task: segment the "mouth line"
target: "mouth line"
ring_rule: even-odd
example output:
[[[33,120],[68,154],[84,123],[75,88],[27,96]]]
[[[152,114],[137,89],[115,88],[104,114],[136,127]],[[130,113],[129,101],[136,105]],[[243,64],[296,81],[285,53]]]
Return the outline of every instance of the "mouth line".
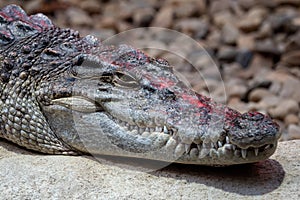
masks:
[[[194,141],[188,144],[182,142],[180,138],[177,133],[177,128],[172,128],[167,125],[158,125],[150,127],[142,127],[136,124],[126,122],[111,116],[112,120],[117,124],[124,130],[129,133],[133,135],[138,135],[143,137],[150,138],[154,135],[159,136],[163,136],[168,135],[169,137],[165,144],[165,149],[173,149],[175,158],[179,158],[182,156],[188,156],[191,158],[195,158],[202,159],[208,156],[215,158],[219,157],[222,155],[227,155],[243,159],[249,159],[258,157],[265,152],[271,149],[276,145],[272,144],[266,144],[256,147],[252,147],[242,148],[232,143],[227,135],[224,136],[216,142],[212,142],[212,141],[205,143],[202,141]]]

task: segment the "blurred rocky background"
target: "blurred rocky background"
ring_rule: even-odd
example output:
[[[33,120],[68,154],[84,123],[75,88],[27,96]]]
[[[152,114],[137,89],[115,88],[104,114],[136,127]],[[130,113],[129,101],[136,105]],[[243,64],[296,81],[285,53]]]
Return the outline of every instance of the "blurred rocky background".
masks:
[[[30,14],[41,12],[50,17],[57,26],[77,29],[82,35],[91,34],[103,40],[125,31],[141,27],[162,27],[181,32],[193,38],[197,44],[203,46],[208,54],[204,54],[202,49],[194,46],[166,32],[149,35],[146,28],[136,34],[131,35],[140,47],[150,44],[161,49],[169,49],[169,52],[165,51],[152,49],[145,49],[150,55],[167,59],[175,68],[191,85],[196,91],[209,96],[242,112],[250,110],[258,111],[269,114],[280,124],[282,133],[282,140],[300,139],[300,114],[299,110],[300,100],[300,0],[164,0],[29,0],[25,1],[1,0],[0,7],[13,3],[20,5]],[[181,57],[170,52],[177,50],[183,53]],[[218,70],[213,67],[212,62],[207,55],[211,56]]]

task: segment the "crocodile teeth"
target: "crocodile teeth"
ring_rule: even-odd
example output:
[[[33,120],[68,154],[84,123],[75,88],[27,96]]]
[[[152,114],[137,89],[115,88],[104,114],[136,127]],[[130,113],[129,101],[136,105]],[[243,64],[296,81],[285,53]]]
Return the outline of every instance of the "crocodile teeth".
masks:
[[[247,150],[246,149],[242,149],[241,152],[243,158],[245,159],[247,155]]]
[[[136,135],[138,134],[138,130],[133,130],[132,129],[131,134]]]
[[[190,151],[190,156],[192,159],[196,159],[198,156],[199,152],[197,148],[192,148]]]
[[[257,148],[254,149],[255,156],[258,156],[259,149]]]
[[[229,138],[230,137],[226,136],[226,143],[229,144],[230,142]]]
[[[222,143],[223,142],[219,141],[217,142],[219,147],[222,147]]]
[[[201,144],[197,144],[197,147],[199,151],[200,151],[202,147]]]
[[[189,144],[185,144],[185,151],[187,154],[190,150],[190,145]]]
[[[155,132],[161,132],[162,129],[160,127],[156,127],[155,130]]]
[[[266,149],[270,148],[270,145],[268,145],[263,149],[267,150]]]
[[[236,150],[236,146],[234,145],[232,145],[232,149],[235,151]]]
[[[199,151],[199,155],[198,158],[201,159],[205,157],[210,153],[210,149],[204,148],[202,148],[200,152]]]
[[[181,144],[178,144],[175,150],[175,156],[178,157],[182,156],[185,151],[185,145]]]
[[[166,126],[163,127],[163,131],[166,135],[168,132],[168,130]]]
[[[143,138],[144,137],[148,137],[150,134],[150,132],[146,132],[146,131],[142,133]]]
[[[231,150],[233,146],[229,144],[225,144],[224,147],[224,149],[229,150]]]
[[[141,133],[145,132],[145,128],[139,128],[139,132]]]
[[[171,137],[170,137],[166,144],[166,148],[174,148],[176,145],[176,140]]]

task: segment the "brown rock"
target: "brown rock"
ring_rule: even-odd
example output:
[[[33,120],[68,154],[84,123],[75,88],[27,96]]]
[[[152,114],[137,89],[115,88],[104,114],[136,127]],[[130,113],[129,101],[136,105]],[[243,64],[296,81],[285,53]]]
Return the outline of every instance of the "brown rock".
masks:
[[[239,34],[239,37],[237,39],[237,46],[241,49],[246,49],[253,50],[254,48],[255,43],[255,39],[254,35],[250,34]]]
[[[229,98],[230,97],[238,97],[240,98],[244,96],[247,91],[247,87],[245,86],[243,82],[242,82],[238,79],[233,79],[229,81],[226,85],[226,92]]]
[[[178,1],[176,5],[175,7],[174,5],[174,17],[179,18],[188,18],[192,16],[196,16],[200,14],[199,11],[198,7],[196,3],[198,2],[194,0],[193,2],[193,0],[188,3],[187,3],[184,1]]]
[[[283,83],[292,77],[287,73],[283,71],[272,71],[264,78],[267,80],[274,82],[278,82],[282,84]]]
[[[281,100],[278,96],[274,96],[272,93],[270,96],[267,96],[263,97],[259,103],[261,103],[265,105],[265,107],[263,108],[267,109],[276,107],[280,102]]]
[[[298,17],[296,17],[292,19],[292,25],[298,27],[300,27],[300,16]]]
[[[266,38],[268,39],[261,40],[257,40],[255,44],[254,50],[257,52],[267,54],[271,54],[275,56],[281,55],[280,54],[281,52],[279,46],[270,38]]]
[[[231,4],[230,0],[215,0],[217,1],[212,1],[210,7],[210,12],[212,15],[218,12],[225,11],[226,9],[226,11],[230,9],[231,5],[229,4]]]
[[[273,32],[271,25],[269,22],[264,22],[266,23],[263,23],[258,32],[256,35],[256,38],[260,39],[264,39],[272,36]]]
[[[285,54],[284,53],[281,59],[282,64],[289,66],[300,66],[300,50],[295,50],[297,51],[292,51]]]
[[[218,59],[222,61],[230,61],[230,62],[235,60],[236,57],[238,52],[236,49],[236,48],[228,46],[222,46],[219,50],[217,56]]]
[[[116,24],[116,28],[118,32],[121,32],[132,29],[133,27],[133,25],[127,22],[123,21],[117,21]]]
[[[300,139],[300,127],[294,124],[290,124],[288,127],[288,133],[289,139]]]
[[[164,7],[156,14],[151,26],[160,27],[170,28],[173,22],[173,8],[169,6],[165,6],[167,7]]]
[[[288,76],[290,77],[285,81],[283,83],[282,88],[279,95],[283,98],[290,98],[294,100],[299,103],[300,103],[300,91],[298,87],[299,85],[300,87],[300,80],[292,76]]]
[[[88,14],[88,13],[78,8],[70,7],[66,12],[67,18],[71,26],[91,26],[93,24],[93,20],[91,18]]]
[[[225,44],[231,45],[235,45],[238,37],[239,37],[239,32],[237,28],[233,25],[231,23],[227,23],[223,26],[222,31],[222,39]]]
[[[219,44],[221,41],[221,34],[218,30],[214,30],[209,34],[208,35],[205,42],[207,45],[208,46],[212,49],[216,49],[214,50],[218,49],[220,44]]]
[[[232,14],[232,13],[227,10],[226,11],[218,12],[220,13],[215,13],[213,16],[213,21],[216,26],[220,28],[225,24],[228,23],[235,23],[236,19]]]
[[[257,4],[256,0],[241,0],[237,1],[240,7],[247,10],[255,6],[255,4]]]
[[[297,115],[293,114],[288,114],[284,119],[285,124],[289,125],[290,124],[298,124],[299,123],[299,119]]]
[[[253,102],[258,102],[264,98],[269,97],[274,95],[268,90],[263,88],[258,88],[250,92],[249,96],[249,100]]]
[[[278,4],[276,5],[284,4],[288,4],[296,6],[300,6],[300,1],[298,0],[274,0],[274,3]]]
[[[259,76],[264,78],[262,79],[267,79],[264,77],[266,73],[269,74],[269,71],[266,70],[269,69],[273,66],[273,63],[271,59],[267,57],[257,53],[255,53],[250,64],[250,65],[247,70],[244,70],[240,72],[237,73],[239,74],[238,76],[242,78],[247,79],[251,78],[255,76],[255,77]]]
[[[267,10],[261,7],[255,7],[250,10],[249,11],[245,17],[246,18],[241,19],[241,20],[238,24],[238,26],[242,31],[249,32],[257,30],[260,26],[264,20],[268,12],[267,11]]]
[[[173,27],[177,30],[185,33],[191,35],[195,35],[199,30],[203,31],[204,30],[208,31],[208,24],[206,20],[207,19],[192,18],[188,18],[190,19],[182,19],[176,22],[175,26]]]
[[[290,36],[288,41],[287,42],[286,48],[286,52],[294,51],[298,51],[300,48],[300,30],[298,30],[298,32],[291,36]]]
[[[102,6],[101,1],[93,0],[83,0],[85,1],[80,1],[80,5],[79,3],[80,8],[84,10],[89,13],[101,13],[102,9]]]
[[[96,29],[108,28],[109,29],[115,29],[116,27],[116,23],[114,18],[110,16],[104,16],[99,19],[94,19],[100,22],[98,23],[96,23],[95,26]]]
[[[294,113],[298,113],[299,111],[299,106],[297,102],[291,99],[285,99],[278,104],[276,108],[272,108],[268,110],[269,114],[274,118],[280,119],[284,119],[288,114]]]
[[[249,109],[248,105],[240,100],[240,97],[233,97],[231,98],[230,98],[227,104],[228,104],[228,106],[236,110],[237,110],[242,113],[249,111]]]
[[[134,13],[133,14],[133,24],[136,26],[148,26],[151,22],[153,19],[155,14],[155,10],[152,8],[139,8],[141,9],[136,9]]]

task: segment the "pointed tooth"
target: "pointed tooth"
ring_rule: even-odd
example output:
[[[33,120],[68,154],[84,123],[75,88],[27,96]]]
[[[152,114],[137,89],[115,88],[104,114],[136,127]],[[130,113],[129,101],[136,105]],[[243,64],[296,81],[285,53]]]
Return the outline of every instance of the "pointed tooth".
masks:
[[[148,137],[150,134],[150,132],[146,132],[146,131],[142,133],[142,137]]]
[[[197,149],[200,151],[202,149],[202,145],[201,144],[197,144]]]
[[[210,149],[204,148],[202,148],[200,152],[199,151],[199,155],[198,158],[201,159],[205,157],[210,153]]]
[[[166,134],[168,134],[168,130],[166,126],[163,126],[163,132]]]
[[[139,128],[139,132],[140,134],[144,132],[145,132],[145,128]]]
[[[155,132],[161,132],[161,128],[159,127],[155,127]]]
[[[224,149],[228,150],[232,150],[232,145],[230,144],[225,144],[224,147]]]
[[[230,137],[226,136],[226,143],[229,144],[230,142],[229,138]]]
[[[155,128],[151,127],[149,128],[150,132],[155,132]]]
[[[179,143],[175,149],[175,156],[178,157],[182,156],[185,151],[185,144],[184,146],[181,142],[180,145]]]
[[[190,150],[190,146],[192,145],[188,144],[185,144],[185,151],[187,154]]]
[[[218,143],[216,141],[214,144],[214,148],[217,149],[218,149]]]
[[[176,141],[176,140],[171,137],[170,137],[166,144],[166,148],[175,148],[177,142]]]
[[[265,150],[270,148],[270,145],[268,145],[264,148]]]
[[[245,149],[241,149],[241,153],[243,158],[246,159],[247,155],[247,150]]]
[[[214,149],[210,149],[209,155],[211,156],[209,157],[215,158],[219,157],[219,155],[218,151]]]
[[[232,145],[232,148],[235,152],[236,148],[236,145]]]
[[[222,142],[220,141],[216,142],[218,143],[218,147],[222,147]]]
[[[256,156],[258,156],[259,150],[258,148],[254,148],[255,157]]]
[[[190,151],[190,157],[195,160],[195,158],[196,160],[199,154],[199,152],[197,148],[192,148]]]
[[[234,154],[235,156],[239,156],[240,155],[240,151],[238,150],[234,150]]]
[[[212,148],[211,147],[211,143],[203,143],[202,147],[208,149]]]
[[[129,129],[130,131],[134,129],[134,127],[135,126],[131,125],[128,127],[128,131]]]

